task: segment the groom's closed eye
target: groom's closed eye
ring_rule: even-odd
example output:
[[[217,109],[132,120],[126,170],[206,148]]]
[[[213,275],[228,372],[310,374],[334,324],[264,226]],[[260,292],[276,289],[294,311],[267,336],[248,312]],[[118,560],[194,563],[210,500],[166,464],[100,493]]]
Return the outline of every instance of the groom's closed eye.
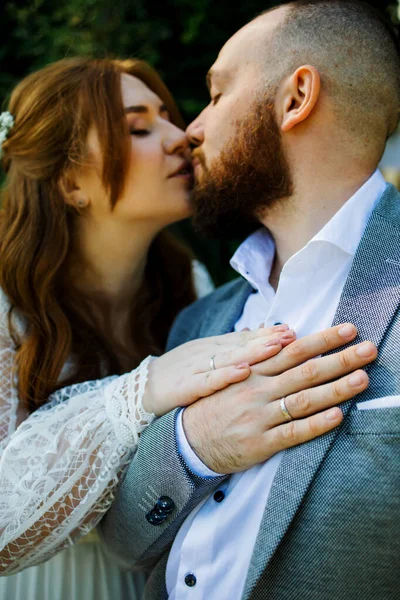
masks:
[[[216,105],[221,97],[222,95],[222,93],[220,93],[218,94],[213,97],[211,97],[211,101],[212,105]]]

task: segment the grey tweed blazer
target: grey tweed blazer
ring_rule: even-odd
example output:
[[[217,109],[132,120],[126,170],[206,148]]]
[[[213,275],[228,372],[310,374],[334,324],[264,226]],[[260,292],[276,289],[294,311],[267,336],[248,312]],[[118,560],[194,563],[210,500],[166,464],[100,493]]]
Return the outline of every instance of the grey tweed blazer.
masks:
[[[334,323],[349,321],[357,325],[359,333],[357,341],[370,339],[379,346],[379,357],[369,369],[370,387],[354,400],[343,404],[345,419],[338,429],[313,441],[286,451],[276,475],[265,509],[245,584],[243,600],[400,600],[400,407],[358,411],[354,403],[400,393],[400,194],[389,184],[370,219],[358,249],[337,310]],[[152,568],[145,595],[145,600],[166,600],[165,568],[171,544],[180,526],[193,507],[219,483],[193,476],[177,452],[175,437],[176,411],[156,421],[143,435],[138,451],[116,496],[114,504],[101,525],[102,534],[109,551],[120,563],[130,569],[140,565]],[[169,348],[192,339],[231,331],[252,289],[245,281],[237,280],[196,303],[181,313],[171,331]],[[158,525],[150,524],[146,517],[162,495],[173,500],[174,510]],[[229,573],[221,573],[221,577],[229,577]]]

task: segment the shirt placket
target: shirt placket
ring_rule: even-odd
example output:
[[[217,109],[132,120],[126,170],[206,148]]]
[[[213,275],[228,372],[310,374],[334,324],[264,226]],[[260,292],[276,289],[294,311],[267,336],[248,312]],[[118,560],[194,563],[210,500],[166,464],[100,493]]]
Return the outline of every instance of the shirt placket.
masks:
[[[204,600],[207,596],[207,588],[209,581],[213,579],[212,573],[213,569],[213,552],[215,540],[218,535],[219,512],[221,509],[219,501],[215,499],[215,492],[207,501],[197,515],[182,545],[181,556],[178,573],[178,582],[176,588],[176,600]],[[219,488],[220,493],[224,488]]]

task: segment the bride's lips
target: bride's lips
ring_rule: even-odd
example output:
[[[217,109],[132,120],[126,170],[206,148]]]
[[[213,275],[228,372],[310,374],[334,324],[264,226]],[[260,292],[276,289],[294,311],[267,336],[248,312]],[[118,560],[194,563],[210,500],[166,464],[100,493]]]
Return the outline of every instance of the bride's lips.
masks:
[[[192,165],[195,176],[197,172],[198,175],[201,169],[202,170],[203,167],[202,162],[199,158],[193,158],[192,161]]]
[[[167,177],[170,178],[176,178],[176,177],[189,179],[193,177],[193,169],[192,164],[188,161],[183,161],[179,167],[172,173]]]
[[[193,168],[195,168],[200,165],[201,165],[201,160],[200,162],[199,158],[193,158],[192,160],[192,164]]]

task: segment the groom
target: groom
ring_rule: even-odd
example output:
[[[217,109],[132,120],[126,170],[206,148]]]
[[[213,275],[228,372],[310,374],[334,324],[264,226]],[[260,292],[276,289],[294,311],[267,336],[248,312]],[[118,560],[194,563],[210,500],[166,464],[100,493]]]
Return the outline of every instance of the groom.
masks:
[[[229,390],[220,393],[217,402],[200,401],[185,410],[159,419],[145,434],[102,530],[108,545],[125,564],[156,565],[148,583],[146,599],[247,600],[383,600],[400,598],[400,227],[400,194],[376,170],[387,140],[397,127],[400,102],[400,51],[391,29],[362,1],[316,0],[293,2],[261,15],[234,35],[223,48],[208,76],[211,102],[187,130],[194,149],[196,185],[194,197],[195,225],[206,233],[220,237],[250,234],[231,261],[242,277],[183,311],[170,334],[169,348],[191,339],[264,323],[288,322],[301,337],[347,320],[356,324],[360,339],[370,339],[379,346],[379,359],[369,368],[370,387],[355,399],[342,405],[345,419],[339,428],[308,443],[279,453],[265,462],[226,478],[219,474],[243,470],[248,459],[235,442],[235,415],[224,409]],[[158,500],[163,518],[153,523],[145,506]]]

